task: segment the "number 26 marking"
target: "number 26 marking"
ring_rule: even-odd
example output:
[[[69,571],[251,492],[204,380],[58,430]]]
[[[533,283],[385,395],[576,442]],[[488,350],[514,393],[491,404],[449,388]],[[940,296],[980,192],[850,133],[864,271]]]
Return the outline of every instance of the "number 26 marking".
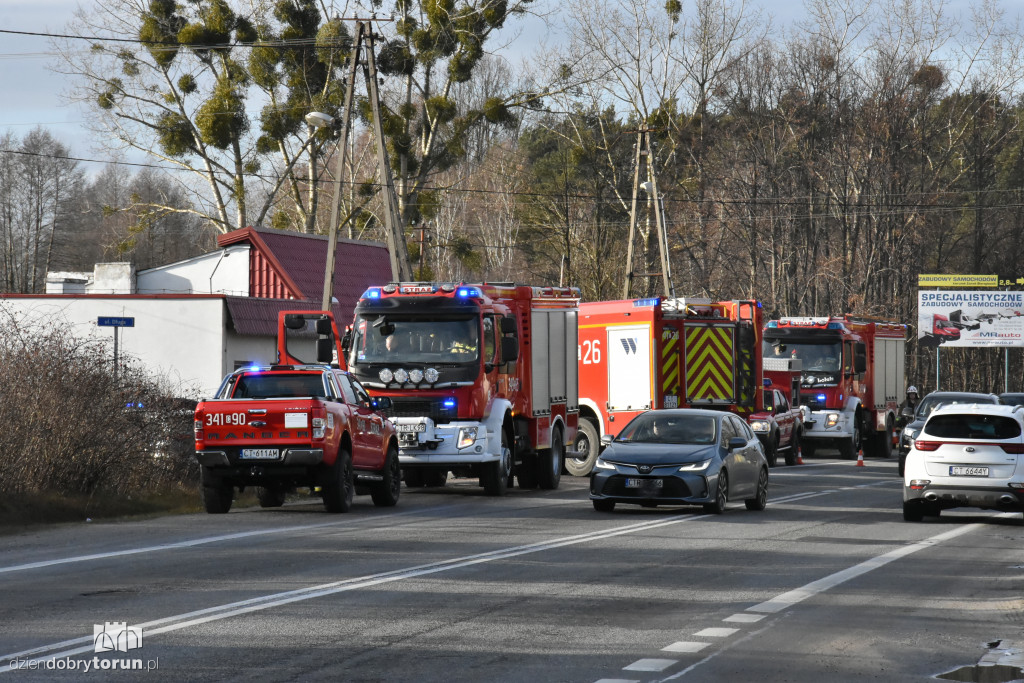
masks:
[[[580,354],[584,365],[597,364],[601,364],[601,349],[599,340],[586,340],[582,342]]]

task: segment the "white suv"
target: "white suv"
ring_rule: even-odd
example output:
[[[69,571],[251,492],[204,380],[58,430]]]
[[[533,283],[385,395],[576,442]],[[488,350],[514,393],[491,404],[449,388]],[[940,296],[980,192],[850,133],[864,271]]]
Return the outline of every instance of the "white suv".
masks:
[[[938,516],[942,509],[964,507],[1024,511],[1024,406],[969,404],[953,404],[936,408],[929,416],[907,455],[904,474],[903,508],[905,521],[921,521],[924,515]]]

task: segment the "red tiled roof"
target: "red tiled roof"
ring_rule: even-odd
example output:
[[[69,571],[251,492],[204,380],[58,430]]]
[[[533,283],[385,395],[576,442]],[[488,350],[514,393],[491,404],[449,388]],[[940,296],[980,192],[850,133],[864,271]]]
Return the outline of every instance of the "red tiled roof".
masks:
[[[267,336],[276,338],[279,311],[290,310],[315,311],[320,309],[320,301],[315,302],[284,299],[273,299],[249,297],[235,297],[229,296],[225,298],[231,323],[236,333],[245,336]],[[354,304],[346,308],[338,304],[332,305],[332,311],[340,331],[351,324]]]
[[[323,236],[249,227],[227,233],[218,237],[218,247],[249,241],[255,253],[251,258],[251,264],[258,263],[261,269],[270,273],[261,273],[261,280],[250,284],[253,297],[281,299],[281,297],[294,296],[293,306],[301,301],[314,302],[311,309],[316,310],[322,300],[328,238]],[[368,286],[391,282],[390,258],[386,247],[383,243],[338,239],[333,294],[339,303],[333,307],[338,325],[349,325],[357,299]],[[273,315],[274,327],[270,334],[276,334],[276,311]]]

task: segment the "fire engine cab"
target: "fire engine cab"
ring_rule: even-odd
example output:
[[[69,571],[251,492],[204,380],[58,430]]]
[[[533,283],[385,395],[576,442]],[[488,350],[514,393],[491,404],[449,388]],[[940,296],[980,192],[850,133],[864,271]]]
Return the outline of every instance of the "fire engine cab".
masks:
[[[359,299],[345,348],[348,369],[372,395],[392,398],[391,416],[399,432],[400,461],[407,487],[443,485],[449,474],[478,477],[488,495],[502,495],[517,477],[521,488],[558,488],[567,445],[575,439],[578,415],[577,370],[576,362],[579,291],[575,288],[490,284],[420,283],[394,283],[368,289]]]
[[[803,453],[811,457],[817,447],[838,449],[841,456],[848,459],[856,457],[863,445],[866,454],[887,457],[891,455],[895,425],[904,384],[906,326],[892,321],[848,315],[834,317],[795,317],[769,321],[764,332],[764,357],[788,357],[802,361],[801,388],[801,403],[810,408],[811,416],[803,435]]]
[[[577,476],[589,475],[597,456],[600,436],[617,434],[635,415],[652,408],[717,408],[745,415],[763,408],[761,347],[762,309],[759,302],[744,300],[714,302],[705,298],[646,299],[581,303],[579,362],[580,386],[580,426],[573,455],[565,462],[568,471]]]

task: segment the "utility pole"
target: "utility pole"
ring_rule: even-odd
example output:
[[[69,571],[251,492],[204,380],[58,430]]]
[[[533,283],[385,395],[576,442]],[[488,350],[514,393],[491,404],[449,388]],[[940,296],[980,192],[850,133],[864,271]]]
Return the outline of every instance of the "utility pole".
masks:
[[[412,269],[405,240],[404,227],[388,159],[383,135],[372,28],[369,20],[357,20],[355,37],[345,98],[343,118],[336,165],[334,193],[328,239],[328,247],[322,303],[322,310],[330,312],[333,293],[342,184],[351,125],[352,104],[356,82],[356,74],[361,63],[361,56],[365,50],[365,62],[362,67],[373,114],[373,129],[376,145],[378,168],[385,206],[385,221],[393,281],[408,281],[412,279]],[[310,126],[327,127],[334,125],[333,116],[311,112],[305,119]]]
[[[638,275],[648,277],[661,276],[664,296],[675,298],[668,248],[667,229],[665,224],[663,204],[658,190],[656,174],[650,140],[650,129],[640,129],[637,133],[633,190],[630,215],[630,223],[627,250],[627,269],[623,292],[623,299],[631,299],[633,279]],[[634,265],[634,247],[636,231],[638,195],[641,187],[646,191],[654,206],[661,265],[661,273],[635,273],[633,269]],[[646,162],[648,180],[641,184],[640,179],[644,158]]]

